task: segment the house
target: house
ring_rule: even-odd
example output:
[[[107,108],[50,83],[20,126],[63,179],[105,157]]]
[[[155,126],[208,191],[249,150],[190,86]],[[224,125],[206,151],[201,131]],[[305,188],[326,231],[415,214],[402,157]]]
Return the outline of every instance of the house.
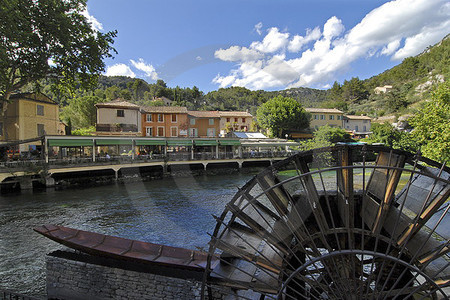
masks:
[[[355,115],[346,115],[342,118],[344,118],[344,129],[351,132],[355,135],[358,136],[363,136],[368,135],[371,129],[371,118],[367,116],[359,115],[361,116]]]
[[[316,130],[322,126],[328,125],[332,127],[336,127],[343,128],[343,112],[337,109],[315,108],[305,108],[305,110],[311,114],[310,129]]]
[[[219,128],[220,126],[220,135],[224,137],[226,133],[230,131],[248,131],[252,122],[253,117],[250,113],[246,112],[236,111],[219,111],[220,123]]]
[[[374,93],[376,94],[380,94],[384,93],[382,94],[389,92],[391,89],[392,91],[393,86],[391,85],[386,85],[382,87],[377,87],[374,89]]]
[[[140,106],[126,101],[120,98],[110,102],[104,103],[98,103],[95,105],[97,109],[97,121],[96,130],[97,134],[106,134],[129,135],[140,135],[141,124],[140,119],[141,115],[140,110]]]
[[[164,106],[170,106],[172,105],[174,101],[167,98],[163,96],[164,97],[155,97],[151,100],[155,102],[160,101],[164,103]]]
[[[142,115],[142,125],[141,125],[143,136],[154,137],[188,137],[188,112],[186,107],[168,106],[148,106],[146,107],[142,107],[141,111]]]
[[[35,138],[45,135],[57,135],[61,134],[60,128],[59,111],[59,107],[57,103],[42,93],[23,93],[10,96],[11,101],[8,106],[4,116],[0,119],[0,141],[5,142],[10,142]],[[29,150],[30,144],[20,144],[19,148],[20,152]],[[40,146],[40,142],[32,143],[31,144]]]
[[[217,137],[219,133],[220,125],[220,116],[218,111],[188,111],[189,123],[189,137]]]

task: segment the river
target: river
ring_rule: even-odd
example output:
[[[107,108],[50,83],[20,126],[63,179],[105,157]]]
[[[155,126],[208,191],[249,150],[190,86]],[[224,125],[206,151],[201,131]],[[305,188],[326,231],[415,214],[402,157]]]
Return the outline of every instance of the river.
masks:
[[[93,187],[84,189],[48,190],[37,192],[26,191],[19,194],[0,196],[0,290],[5,289],[32,296],[45,297],[45,254],[64,247],[34,232],[33,227],[45,224],[54,224],[132,239],[193,249],[200,247],[206,248],[210,239],[206,232],[211,233],[216,223],[211,214],[219,215],[238,189],[250,179],[252,174],[240,174],[177,178]]]

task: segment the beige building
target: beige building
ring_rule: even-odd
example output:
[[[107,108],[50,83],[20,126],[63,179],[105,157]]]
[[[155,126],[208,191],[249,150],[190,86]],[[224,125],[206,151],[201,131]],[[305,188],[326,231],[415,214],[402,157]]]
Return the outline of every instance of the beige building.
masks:
[[[96,128],[97,134],[102,133],[100,134],[135,135],[140,135],[141,123],[141,119],[140,106],[127,102],[122,99],[117,99],[110,102],[104,103],[98,103],[95,105],[97,109],[97,123]]]
[[[249,131],[252,121],[253,117],[250,113],[246,112],[234,111],[219,111],[220,123],[220,135],[223,136],[228,132],[233,131]]]
[[[311,114],[310,129],[317,130],[321,126],[330,125],[328,126],[343,128],[343,112],[337,109],[314,108],[305,108],[305,110]]]
[[[371,128],[371,118],[367,116],[348,115],[344,115],[344,127],[347,131],[351,131],[357,134],[367,134],[370,132]]]
[[[386,85],[382,87],[378,87],[374,88],[374,93],[377,94],[383,94],[388,92],[392,90],[393,88],[393,86],[391,85]]]
[[[0,123],[0,141],[6,142],[23,140],[36,138],[45,135],[57,135],[61,134],[60,128],[59,111],[59,107],[57,103],[42,93],[25,93],[23,94],[15,94],[10,97],[11,103],[9,104],[5,114]],[[29,144],[20,144],[20,151],[28,151]],[[30,144],[36,145],[40,145],[40,142]]]

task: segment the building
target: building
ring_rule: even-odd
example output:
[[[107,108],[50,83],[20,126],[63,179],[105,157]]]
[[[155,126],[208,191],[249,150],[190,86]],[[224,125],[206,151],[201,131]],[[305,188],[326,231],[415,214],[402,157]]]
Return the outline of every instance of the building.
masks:
[[[367,116],[347,115],[346,115],[342,118],[344,118],[344,129],[348,131],[350,131],[354,134],[360,136],[364,136],[368,134],[371,130],[371,118]]]
[[[140,106],[126,101],[120,98],[106,103],[98,103],[95,105],[97,109],[97,123],[96,128],[97,134],[105,134],[128,135],[140,135],[141,123],[141,119]]]
[[[189,137],[217,137],[219,133],[220,125],[220,116],[218,111],[188,111],[189,123]]]
[[[45,135],[61,135],[59,115],[59,107],[57,103],[42,93],[23,93],[11,95],[10,99],[11,101],[8,106],[4,116],[0,122],[0,141],[5,142],[10,142],[19,141],[36,138]],[[29,151],[30,147],[36,149],[35,145],[40,145],[40,142],[26,144],[20,144],[19,148],[20,152]]]
[[[142,125],[141,125],[143,136],[154,137],[188,137],[188,112],[186,107],[168,106],[148,106],[141,109],[142,115]]]
[[[393,86],[391,85],[386,85],[382,87],[377,87],[374,89],[374,93],[377,94],[383,94],[388,92],[392,90]]]
[[[250,113],[246,112],[236,111],[238,112],[230,111],[219,111],[220,123],[220,135],[224,137],[227,132],[234,131],[249,131],[252,121],[253,117]]]
[[[170,106],[172,105],[174,101],[167,98],[163,96],[164,97],[155,97],[151,100],[155,102],[159,102],[160,101],[164,103],[164,106]]]
[[[337,109],[315,108],[305,108],[305,110],[311,114],[310,128],[316,131],[319,127],[327,125],[332,127],[336,127],[343,128],[343,112]]]

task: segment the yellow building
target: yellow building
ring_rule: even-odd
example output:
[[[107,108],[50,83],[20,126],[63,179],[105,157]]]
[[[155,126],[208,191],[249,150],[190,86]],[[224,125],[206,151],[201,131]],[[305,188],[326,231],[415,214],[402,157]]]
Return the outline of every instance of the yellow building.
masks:
[[[43,135],[57,135],[61,134],[59,115],[59,107],[57,103],[42,93],[26,93],[22,94],[15,94],[10,97],[11,102],[8,106],[5,114],[0,123],[0,141],[5,142],[9,142],[36,138]],[[28,145],[20,144],[20,151],[28,151]],[[38,145],[41,143],[37,142],[32,144]]]
[[[337,109],[314,108],[305,108],[305,110],[311,114],[310,129],[317,130],[321,126],[330,125],[328,126],[343,128],[343,112]]]

